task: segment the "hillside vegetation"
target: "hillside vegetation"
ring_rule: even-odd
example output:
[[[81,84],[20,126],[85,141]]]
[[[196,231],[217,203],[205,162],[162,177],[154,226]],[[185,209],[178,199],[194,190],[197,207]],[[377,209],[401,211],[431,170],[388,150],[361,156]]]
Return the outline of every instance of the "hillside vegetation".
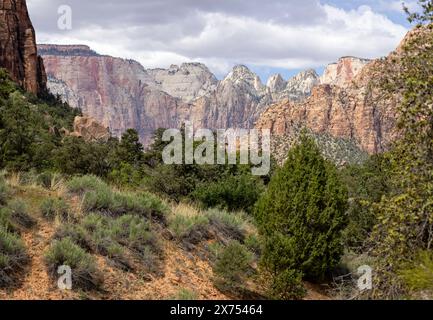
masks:
[[[251,165],[164,165],[160,155],[166,144],[161,139],[162,129],[155,132],[154,144],[145,151],[135,130],[126,130],[121,139],[113,138],[106,142],[87,142],[81,138],[68,136],[62,128],[70,129],[74,117],[79,113],[52,96],[36,98],[17,87],[4,71],[0,71],[0,260],[0,299],[321,299],[326,298],[349,299],[393,299],[432,298],[433,257],[431,253],[433,238],[433,101],[433,27],[429,2],[423,15],[409,15],[421,24],[398,57],[384,66],[388,68],[374,85],[385,92],[401,92],[403,99],[397,111],[401,136],[387,153],[366,158],[356,155],[354,163],[338,167],[323,156],[318,142],[303,129],[282,166],[273,165],[270,174],[261,178],[251,175]],[[362,290],[357,286],[359,266],[369,266],[374,272],[372,289]],[[72,290],[58,289],[59,267],[66,266],[72,270]]]

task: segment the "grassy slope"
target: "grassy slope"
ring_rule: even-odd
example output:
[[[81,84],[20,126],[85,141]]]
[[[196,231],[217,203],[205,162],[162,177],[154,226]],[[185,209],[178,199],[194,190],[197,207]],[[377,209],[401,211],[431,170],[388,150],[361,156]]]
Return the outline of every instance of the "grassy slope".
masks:
[[[56,190],[49,190],[36,185],[20,185],[18,176],[13,176],[7,180],[10,190],[10,199],[21,199],[27,204],[29,215],[36,219],[37,223],[34,227],[28,230],[23,230],[21,236],[27,248],[31,261],[22,276],[22,281],[17,288],[0,289],[0,299],[151,299],[170,299],[178,297],[183,297],[186,293],[198,299],[225,299],[238,298],[221,293],[213,284],[213,276],[211,263],[204,252],[215,240],[205,240],[194,250],[189,249],[170,231],[168,226],[160,225],[157,232],[157,236],[163,251],[163,269],[162,276],[149,275],[139,262],[134,261],[134,271],[124,271],[114,266],[109,259],[97,254],[92,254],[97,262],[98,269],[104,273],[104,282],[101,290],[85,292],[81,290],[63,291],[57,289],[55,281],[49,277],[44,260],[44,256],[51,244],[55,230],[63,224],[58,218],[54,221],[49,221],[43,218],[39,208],[44,199],[51,197],[64,197],[76,215],[82,214],[78,197],[65,196],[65,188],[60,185]],[[172,219],[174,215],[199,215],[203,213],[189,206],[182,204],[171,208],[168,220]],[[308,292],[306,299],[325,299],[326,297],[318,292],[317,288],[307,284]],[[251,281],[246,285],[253,295],[260,296],[261,287],[255,281]],[[251,224],[245,227],[251,232]],[[216,237],[222,238],[223,234]]]

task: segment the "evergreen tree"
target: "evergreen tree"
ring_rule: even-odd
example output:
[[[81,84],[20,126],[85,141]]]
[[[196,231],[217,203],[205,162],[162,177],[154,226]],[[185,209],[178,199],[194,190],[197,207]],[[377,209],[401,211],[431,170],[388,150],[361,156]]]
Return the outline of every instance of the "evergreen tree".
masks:
[[[339,180],[336,168],[325,160],[312,139],[307,137],[304,132],[300,140],[300,144],[290,150],[286,163],[272,178],[266,192],[257,203],[255,212],[260,232],[264,237],[264,248],[262,260],[263,267],[271,274],[273,281],[273,288],[278,297],[292,297],[288,291],[299,291],[299,281],[302,277],[310,279],[323,279],[327,272],[337,265],[343,250],[341,234],[346,225],[347,191]]]
[[[141,166],[143,162],[144,156],[144,150],[143,146],[140,142],[138,132],[134,129],[127,129],[122,135],[121,140],[118,146],[117,151],[117,156],[120,161],[118,162],[123,163],[121,162],[127,163],[137,168]]]

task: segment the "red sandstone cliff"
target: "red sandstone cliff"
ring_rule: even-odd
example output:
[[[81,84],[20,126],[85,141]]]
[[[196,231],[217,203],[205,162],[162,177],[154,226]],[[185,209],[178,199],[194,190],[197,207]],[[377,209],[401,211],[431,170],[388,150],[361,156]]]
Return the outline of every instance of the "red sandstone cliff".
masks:
[[[10,72],[11,78],[28,91],[37,94],[46,90],[46,77],[42,59],[37,54],[37,50],[35,38],[35,32],[29,17],[25,0],[0,0],[0,67],[4,68]]]
[[[385,151],[398,135],[396,127],[397,106],[401,97],[398,91],[390,95],[385,95],[378,85],[380,79],[393,69],[398,70],[399,66],[398,62],[401,49],[410,38],[416,36],[423,36],[423,32],[431,32],[431,29],[425,28],[423,29],[416,29],[408,34],[397,49],[386,58],[372,61],[362,68],[356,76],[350,82],[340,86],[327,84],[317,86],[313,90],[312,94],[305,102],[298,104],[292,103],[287,101],[270,106],[260,117],[256,124],[258,129],[270,129],[274,137],[274,141],[280,142],[274,149],[278,148],[279,154],[286,155],[291,143],[281,144],[281,138],[290,141],[298,128],[305,126],[315,133],[328,134],[334,137],[353,140],[362,149],[371,154]]]

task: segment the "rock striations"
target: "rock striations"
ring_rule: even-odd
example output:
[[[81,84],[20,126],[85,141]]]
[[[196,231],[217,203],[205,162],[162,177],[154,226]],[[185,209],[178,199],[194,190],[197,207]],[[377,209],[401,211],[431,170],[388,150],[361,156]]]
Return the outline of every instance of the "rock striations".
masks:
[[[183,121],[191,121],[197,126],[214,129],[223,128],[252,128],[255,122],[268,105],[282,99],[290,99],[294,101],[301,101],[310,94],[312,87],[320,81],[318,75],[313,71],[304,72],[286,82],[280,75],[274,76],[275,82],[269,81],[269,85],[264,85],[258,76],[245,66],[236,66],[223,80],[218,81],[205,65],[198,63],[185,63],[179,66],[173,65],[168,69],[145,69],[135,61],[100,55],[83,45],[39,45],[39,51],[43,57],[48,76],[48,85],[53,94],[58,94],[73,107],[82,109],[83,113],[92,117],[106,126],[110,127],[111,132],[118,136],[129,127],[137,129],[143,142],[147,145],[151,140],[153,132],[157,129],[179,127]]]
[[[386,58],[370,61],[351,58],[343,58],[336,64],[329,65],[321,80],[321,84],[313,88],[311,96],[303,102],[298,104],[286,101],[271,105],[260,117],[256,124],[259,129],[270,129],[275,143],[272,148],[282,161],[293,141],[293,137],[297,135],[300,127],[308,127],[314,134],[327,135],[348,141],[352,141],[363,150],[371,154],[383,152],[388,149],[390,145],[398,136],[396,123],[397,113],[397,106],[402,97],[398,92],[387,94],[380,89],[380,80],[389,72],[397,72],[399,67],[399,57],[406,42],[413,36],[422,36],[423,29],[416,29],[407,35],[398,48]]]
[[[35,38],[35,32],[29,17],[25,0],[0,0],[0,67],[8,70],[11,78],[28,91],[35,94],[43,93],[46,89],[46,77],[42,60],[37,53],[37,48]]]
[[[142,140],[147,146],[151,141],[153,133],[158,128],[177,128],[185,121],[192,121],[196,127],[216,129],[221,128],[253,128],[258,120],[258,128],[271,128],[275,134],[283,135],[290,131],[291,123],[304,123],[319,133],[327,133],[333,136],[356,140],[363,149],[372,152],[383,150],[382,144],[386,138],[387,124],[382,124],[381,114],[373,107],[363,108],[367,101],[363,101],[365,88],[348,90],[342,89],[346,87],[352,88],[368,60],[346,57],[329,66],[321,78],[313,69],[302,72],[287,81],[278,74],[270,77],[267,83],[263,84],[260,78],[245,66],[237,65],[223,80],[218,81],[205,65],[198,63],[186,63],[179,66],[173,65],[167,69],[146,69],[135,61],[100,55],[85,46],[70,46],[40,45],[39,50],[43,57],[49,80],[49,87],[52,92],[59,95],[73,107],[81,108],[83,113],[94,118],[109,128],[113,134],[118,136],[128,128],[136,128]]]

